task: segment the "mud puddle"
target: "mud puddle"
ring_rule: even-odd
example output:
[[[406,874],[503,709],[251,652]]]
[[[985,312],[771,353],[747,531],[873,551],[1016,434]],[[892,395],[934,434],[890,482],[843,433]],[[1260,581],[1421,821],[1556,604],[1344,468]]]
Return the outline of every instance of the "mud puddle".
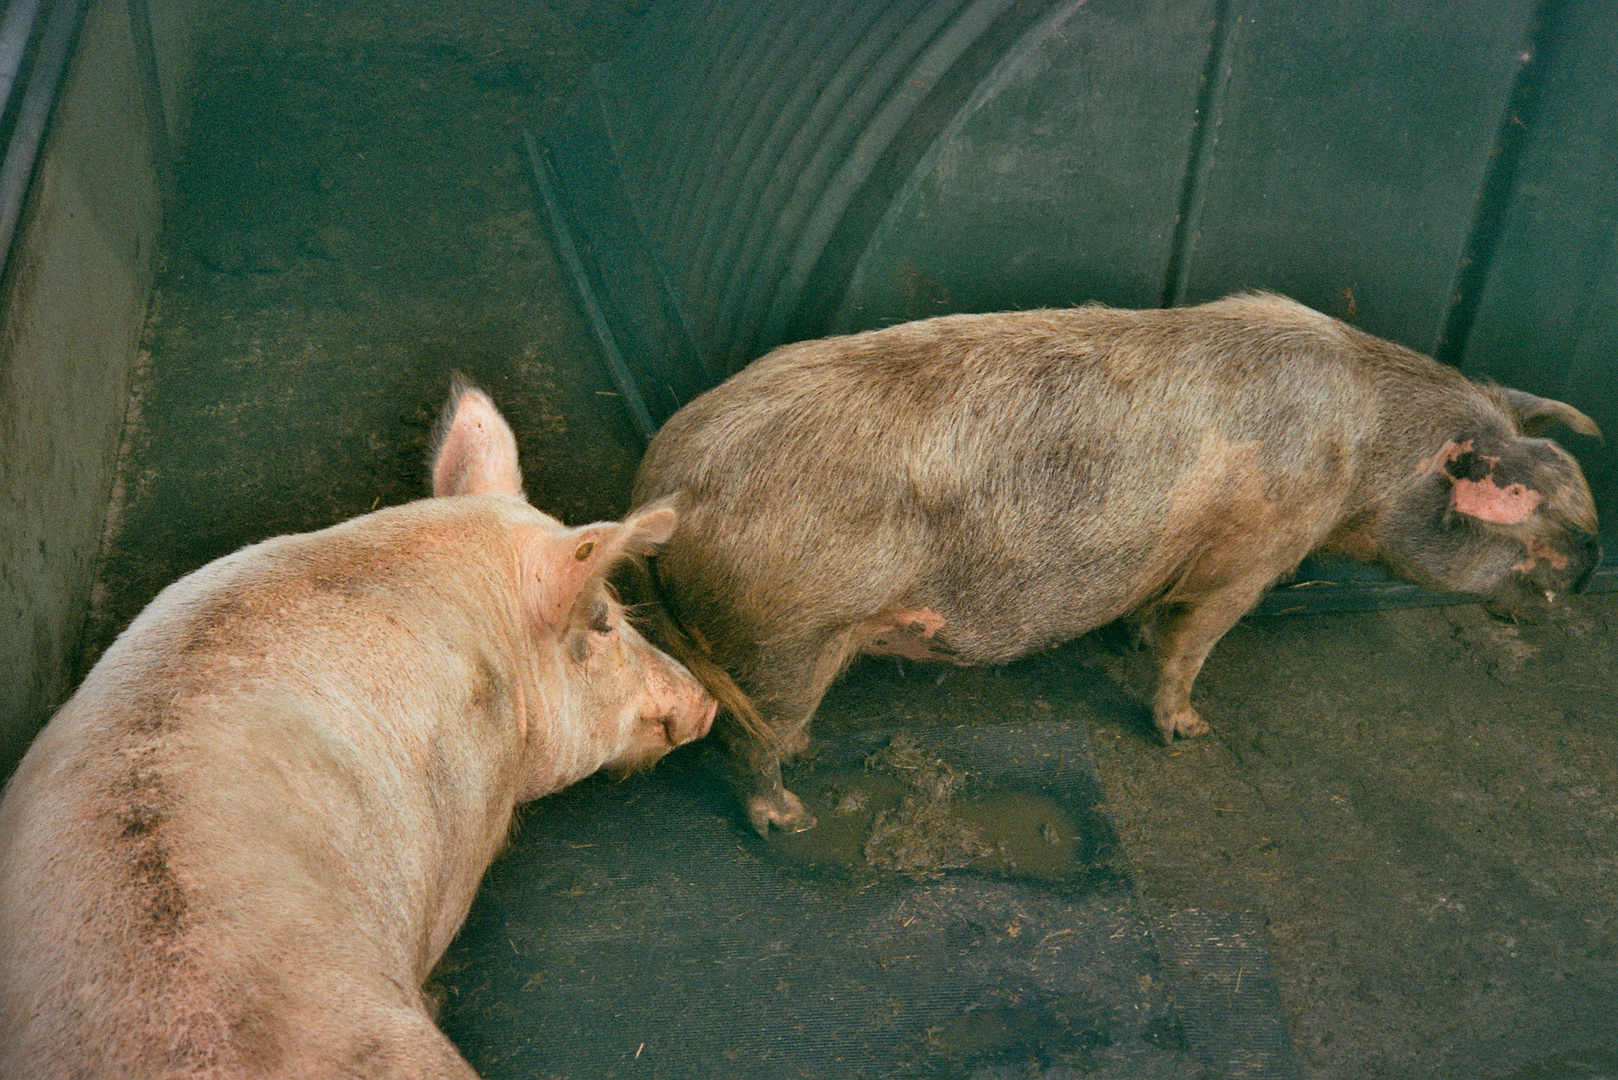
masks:
[[[1051,881],[1073,878],[1083,869],[1084,834],[1072,814],[1057,799],[1025,787],[999,784],[924,750],[915,736],[900,732],[859,764],[797,769],[793,780],[820,823],[807,832],[771,841],[775,853],[809,871],[841,870],[863,883],[885,872],[899,872],[915,878],[933,878],[956,869],[1000,876]]]

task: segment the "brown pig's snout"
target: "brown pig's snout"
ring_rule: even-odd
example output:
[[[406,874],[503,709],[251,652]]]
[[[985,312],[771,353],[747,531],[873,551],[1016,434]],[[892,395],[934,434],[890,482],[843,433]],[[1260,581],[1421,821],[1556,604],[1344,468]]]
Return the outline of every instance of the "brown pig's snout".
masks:
[[[1601,564],[1604,553],[1598,536],[1587,535],[1582,538],[1582,553],[1585,567],[1570,591],[1577,594],[1583,594],[1589,591],[1596,570]]]

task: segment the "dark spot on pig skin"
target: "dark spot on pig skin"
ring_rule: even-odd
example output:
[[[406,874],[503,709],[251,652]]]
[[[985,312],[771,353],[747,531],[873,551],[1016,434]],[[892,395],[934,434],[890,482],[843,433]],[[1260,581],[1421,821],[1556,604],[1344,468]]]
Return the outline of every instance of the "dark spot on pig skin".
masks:
[[[149,703],[145,707],[134,712],[128,719],[126,725],[133,734],[144,736],[153,736],[160,735],[172,729],[173,725],[173,716],[169,709]]]
[[[590,625],[592,629],[601,634],[609,633],[611,629],[609,617],[609,607],[605,600],[597,599],[590,609]]]
[[[187,625],[184,637],[179,644],[178,650],[182,655],[198,653],[212,650],[229,637],[229,630],[250,612],[248,607],[235,595],[224,595],[197,611]]]
[[[129,901],[140,913],[138,925],[146,936],[169,938],[181,932],[188,902],[169,864],[169,849],[163,838],[162,828],[172,817],[174,798],[161,771],[152,764],[152,751],[146,751],[132,764],[112,793],[115,801],[110,816],[117,827],[117,838],[128,843]]]
[[[376,542],[354,541],[338,544],[307,545],[289,549],[280,555],[286,572],[274,586],[257,586],[251,595],[283,591],[291,595],[299,591],[350,597],[365,596],[419,572],[422,552],[413,544],[393,542],[389,539]]]
[[[276,1000],[284,996],[273,991],[265,992],[261,991],[251,997],[247,1005],[230,1025],[230,1039],[233,1047],[245,1066],[254,1071],[265,1073],[273,1072],[281,1066],[285,1058],[287,1035],[283,1017],[288,1014],[288,1003]],[[269,982],[267,975],[263,981]]]
[[[1475,482],[1489,476],[1494,465],[1498,463],[1499,458],[1468,451],[1457,454],[1444,465],[1446,472],[1455,479]]]
[[[365,578],[347,575],[311,573],[308,582],[313,591],[330,595],[349,597],[363,597],[370,592],[369,583]]]
[[[117,820],[123,828],[122,833],[124,837],[132,838],[144,836],[165,822],[168,817],[168,809],[159,803],[135,802],[118,813]]]
[[[470,706],[475,711],[486,711],[509,696],[506,681],[487,657],[477,657],[475,677],[470,699]]]
[[[1473,481],[1490,479],[1495,486],[1502,488],[1517,484],[1537,490],[1534,480],[1547,467],[1556,467],[1562,463],[1561,456],[1549,445],[1520,440],[1510,455],[1489,453],[1483,450],[1460,453],[1445,465],[1446,471],[1455,479]]]
[[[380,1076],[392,1075],[392,1070],[388,1068],[392,1056],[384,1042],[377,1037],[371,1037],[353,1047],[348,1065],[340,1075],[359,1076]]]
[[[113,817],[123,826],[123,836],[138,837],[146,835],[165,821],[170,814],[171,798],[161,773],[150,763],[150,752],[146,752],[130,767],[116,793],[121,802]]]
[[[131,865],[133,883],[143,902],[145,917],[141,927],[148,935],[161,938],[174,938],[184,929],[187,901],[169,863],[169,852],[165,844],[152,842],[137,851]]]

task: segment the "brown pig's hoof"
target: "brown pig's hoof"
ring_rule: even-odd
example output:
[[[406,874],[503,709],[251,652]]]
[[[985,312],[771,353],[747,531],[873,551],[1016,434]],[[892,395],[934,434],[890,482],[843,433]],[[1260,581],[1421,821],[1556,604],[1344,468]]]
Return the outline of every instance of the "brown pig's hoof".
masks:
[[[1156,720],[1156,725],[1166,745],[1171,745],[1176,738],[1193,738],[1209,734],[1211,729],[1194,708],[1188,706],[1173,712],[1167,719],[1160,718]]]
[[[747,805],[748,815],[754,829],[762,836],[767,836],[772,826],[786,833],[799,833],[814,827],[817,820],[794,794],[783,790],[776,799],[760,795],[749,800]]]

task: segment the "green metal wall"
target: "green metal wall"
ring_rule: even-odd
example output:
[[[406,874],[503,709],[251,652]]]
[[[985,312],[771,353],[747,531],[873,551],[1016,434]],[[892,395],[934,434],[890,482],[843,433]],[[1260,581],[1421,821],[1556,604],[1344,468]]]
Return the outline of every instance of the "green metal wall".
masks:
[[[1592,0],[1468,0],[1440,5],[1356,0],[1281,5],[1250,0],[1096,0],[1039,4],[822,0],[787,7],[726,0],[660,0],[624,52],[598,69],[571,111],[547,133],[535,166],[559,227],[576,250],[578,284],[646,433],[697,391],[780,342],[946,312],[1102,302],[1126,306],[1191,304],[1243,288],[1274,289],[1482,376],[1573,402],[1618,437],[1618,268],[1611,257],[1618,214],[1618,10]],[[1608,537],[1618,536],[1618,458],[1607,444],[1565,432],[1595,485]]]
[[[976,94],[895,195],[828,327],[841,332],[939,312],[1101,301],[1128,306],[1195,303],[1241,288],[1272,288],[1482,376],[1571,401],[1618,437],[1618,268],[1612,257],[1618,214],[1618,9],[1597,3],[1412,5],[1392,3],[1143,5],[1115,0],[1094,0],[1071,11]],[[1563,432],[1597,487],[1609,537],[1618,512],[1618,461],[1610,445]]]

